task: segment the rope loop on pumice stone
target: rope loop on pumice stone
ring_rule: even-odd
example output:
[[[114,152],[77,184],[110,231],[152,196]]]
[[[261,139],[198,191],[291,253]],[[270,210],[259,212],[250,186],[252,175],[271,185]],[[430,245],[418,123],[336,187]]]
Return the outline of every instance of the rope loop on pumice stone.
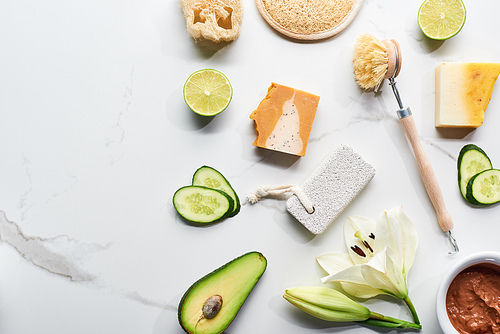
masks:
[[[310,200],[305,194],[300,186],[296,185],[278,185],[276,186],[260,185],[256,191],[251,193],[247,195],[249,202],[253,204],[257,203],[261,198],[268,196],[273,196],[282,194],[290,192],[297,196],[297,197],[308,213],[310,214],[314,213],[314,208],[313,204]]]

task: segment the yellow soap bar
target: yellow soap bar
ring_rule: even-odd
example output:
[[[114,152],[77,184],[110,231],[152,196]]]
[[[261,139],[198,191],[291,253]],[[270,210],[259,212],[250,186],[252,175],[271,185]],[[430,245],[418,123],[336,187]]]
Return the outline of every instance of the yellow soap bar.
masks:
[[[265,98],[260,103],[257,109],[253,111],[250,116],[255,122],[257,137],[253,145],[259,147],[295,155],[301,156],[305,155],[310,134],[320,97],[316,95],[278,84],[272,83]]]
[[[443,63],[437,66],[435,74],[436,86],[435,127],[453,127],[476,128],[483,125],[484,115],[492,95],[494,85],[500,72],[500,63]]]

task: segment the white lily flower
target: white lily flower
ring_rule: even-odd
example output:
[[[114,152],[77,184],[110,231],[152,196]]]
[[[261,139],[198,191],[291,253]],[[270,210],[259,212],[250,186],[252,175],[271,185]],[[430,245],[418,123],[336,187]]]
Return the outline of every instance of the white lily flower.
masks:
[[[351,295],[362,298],[368,298],[381,294],[387,294],[405,300],[417,321],[416,313],[408,295],[407,275],[413,263],[418,242],[418,237],[414,225],[404,212],[400,206],[387,211],[382,212],[379,216],[376,224],[364,218],[358,217],[352,217],[347,220],[344,226],[344,236],[348,250],[348,254],[324,254],[317,258],[318,263],[329,275],[321,279],[323,283],[330,282],[340,282],[344,290]]]
[[[374,240],[376,225],[373,221],[357,216],[349,217],[344,225],[344,238],[348,249],[348,253],[330,253],[319,256],[317,260],[319,264],[329,275],[322,279],[323,283],[330,282],[332,277],[341,272],[343,280],[339,280],[344,290],[351,295],[362,298],[369,298],[384,292],[373,288],[363,279],[360,264],[367,263],[374,255]]]

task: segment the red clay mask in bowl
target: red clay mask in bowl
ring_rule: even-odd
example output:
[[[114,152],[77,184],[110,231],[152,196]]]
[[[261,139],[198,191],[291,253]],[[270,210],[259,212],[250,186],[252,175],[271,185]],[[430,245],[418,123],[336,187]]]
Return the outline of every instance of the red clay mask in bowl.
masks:
[[[477,263],[463,270],[454,278],[449,287],[446,296],[446,310],[451,323],[459,333],[467,334],[494,333],[500,330],[500,266],[489,263]]]

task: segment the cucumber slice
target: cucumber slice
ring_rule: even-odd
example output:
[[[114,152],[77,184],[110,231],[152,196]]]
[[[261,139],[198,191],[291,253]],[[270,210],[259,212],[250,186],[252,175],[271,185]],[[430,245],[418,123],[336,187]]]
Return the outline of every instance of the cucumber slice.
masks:
[[[491,162],[489,158],[483,150],[477,146],[473,144],[466,144],[461,150],[459,154],[457,165],[458,169],[458,178],[459,188],[463,197],[467,200],[467,185],[470,179],[475,175],[485,170],[493,168]]]
[[[473,204],[480,205],[490,205],[495,203],[500,202],[500,169],[490,169],[479,173],[473,176],[468,183],[467,188],[467,200]]]
[[[224,176],[220,172],[213,168],[208,166],[202,166],[194,173],[192,181],[192,185],[196,185],[203,186],[210,188],[216,189],[224,192],[232,198],[234,202],[234,207],[232,212],[228,214],[228,217],[232,217],[236,215],[240,210],[241,206],[240,201],[236,193],[230,184]]]
[[[208,223],[213,223],[221,219],[226,217],[227,214],[232,212],[234,207],[234,202],[232,198],[222,191],[201,186],[186,186],[177,190],[173,197],[173,201],[174,207],[179,214],[187,220],[193,222],[205,224]]]

